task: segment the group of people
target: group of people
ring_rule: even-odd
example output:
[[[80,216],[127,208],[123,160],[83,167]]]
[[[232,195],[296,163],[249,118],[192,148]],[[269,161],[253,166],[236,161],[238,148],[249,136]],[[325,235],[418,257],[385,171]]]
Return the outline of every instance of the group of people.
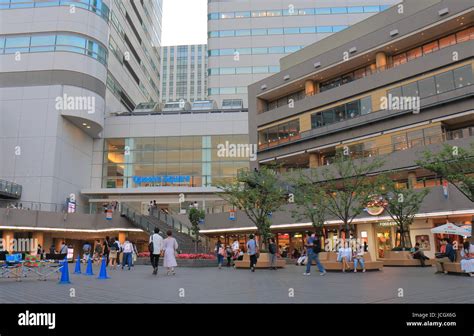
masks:
[[[230,245],[224,246],[220,240],[218,240],[215,245],[214,249],[217,259],[218,268],[221,269],[223,265],[224,260],[227,259],[227,267],[235,266],[235,260],[242,260],[244,253],[240,247],[240,243],[236,240]]]
[[[149,241],[150,260],[153,268],[153,275],[157,276],[158,272],[158,266],[160,257],[163,257],[163,265],[167,270],[167,275],[175,275],[175,267],[177,267],[176,257],[178,248],[178,244],[176,240],[172,235],[172,231],[168,230],[166,234],[167,237],[165,239],[159,234],[160,232],[159,228],[155,228],[154,233],[150,236]]]
[[[138,254],[137,247],[127,237],[122,245],[117,237],[112,237],[106,236],[102,243],[97,239],[94,244],[94,246],[88,242],[84,243],[82,248],[83,252],[83,261],[87,263],[89,259],[100,264],[102,258],[106,258],[106,265],[111,269],[116,270],[121,258],[122,263],[121,268],[124,269],[126,265],[130,271],[133,266],[134,260]]]
[[[444,269],[444,264],[448,262],[456,262],[457,256],[456,249],[449,238],[443,238],[440,242],[440,252],[436,254],[437,261],[436,265],[438,273],[449,273]],[[467,240],[463,242],[462,247],[460,251],[460,262],[461,270],[466,273],[470,276],[474,276],[474,245]]]

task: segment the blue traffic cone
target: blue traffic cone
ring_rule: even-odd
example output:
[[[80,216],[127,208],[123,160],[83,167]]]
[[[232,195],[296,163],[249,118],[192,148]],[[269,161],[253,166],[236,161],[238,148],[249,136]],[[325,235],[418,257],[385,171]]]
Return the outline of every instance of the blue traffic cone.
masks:
[[[69,275],[68,262],[66,258],[62,263],[61,274],[61,278],[59,282],[59,284],[70,284]]]
[[[107,275],[107,271],[106,258],[104,257],[103,256],[102,260],[100,272],[98,277],[96,278],[99,279],[109,279],[109,277]]]
[[[87,266],[85,275],[91,276],[94,275],[92,265],[92,258],[89,258],[87,264]]]
[[[76,263],[75,270],[74,274],[81,274],[81,260],[79,255],[78,255]]]

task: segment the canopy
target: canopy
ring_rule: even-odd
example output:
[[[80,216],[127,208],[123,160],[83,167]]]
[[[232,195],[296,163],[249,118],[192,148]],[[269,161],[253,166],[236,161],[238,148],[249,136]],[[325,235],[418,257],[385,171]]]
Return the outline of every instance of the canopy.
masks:
[[[448,234],[466,236],[470,237],[472,233],[471,232],[471,228],[461,227],[458,226],[452,223],[448,223],[441,226],[431,229],[431,233]]]

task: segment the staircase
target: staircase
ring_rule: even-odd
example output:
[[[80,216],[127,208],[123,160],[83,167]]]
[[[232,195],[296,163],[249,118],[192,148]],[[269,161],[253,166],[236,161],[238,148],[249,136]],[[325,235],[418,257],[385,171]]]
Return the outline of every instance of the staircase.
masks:
[[[168,230],[172,230],[172,236],[176,239],[179,246],[178,249],[181,253],[205,253],[207,250],[207,237],[199,236],[200,243],[196,252],[195,237],[192,233],[190,228],[171,216],[154,208],[150,215],[146,216],[141,214],[133,208],[122,203],[121,210],[121,215],[127,218],[132,224],[145,231],[151,234],[155,228],[159,228],[161,237],[165,238]]]

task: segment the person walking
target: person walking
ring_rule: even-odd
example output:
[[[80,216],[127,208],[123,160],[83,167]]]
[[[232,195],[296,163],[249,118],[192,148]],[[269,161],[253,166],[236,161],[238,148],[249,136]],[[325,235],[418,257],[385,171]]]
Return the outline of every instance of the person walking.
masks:
[[[167,275],[175,275],[175,270],[173,269],[177,266],[176,257],[176,252],[178,248],[178,244],[176,240],[172,235],[172,231],[168,229],[167,234],[167,238],[163,241],[164,261],[163,266],[167,268]]]
[[[276,264],[277,258],[277,247],[274,238],[269,238],[268,241],[268,248],[270,255],[270,269],[273,270],[277,270]]]
[[[124,243],[123,246],[123,252],[122,271],[124,268],[126,264],[128,266],[128,270],[131,270],[132,262],[133,244],[126,238]]]
[[[155,228],[153,233],[150,237],[149,243],[150,257],[151,264],[153,268],[153,275],[157,275],[158,271],[159,258],[163,249],[163,239],[159,233],[160,232],[159,228]]]
[[[224,249],[222,244],[220,240],[218,239],[215,246],[215,251],[217,259],[218,268],[221,269],[224,257]]]
[[[98,264],[100,264],[101,256],[102,258],[103,251],[102,247],[100,243],[100,240],[96,240],[95,246],[94,249],[94,255],[93,257],[95,261],[97,261]]]
[[[258,247],[255,238],[253,234],[249,234],[249,240],[247,243],[247,253],[249,254],[250,258],[250,268],[251,272],[255,272],[255,266],[257,262],[258,256]]]
[[[302,275],[309,276],[310,274],[312,261],[315,261],[321,276],[326,275],[326,271],[320,262],[319,258],[319,254],[321,250],[321,244],[320,240],[316,237],[315,233],[308,234],[305,245],[307,252],[306,271]]]
[[[109,262],[110,246],[110,240],[109,236],[106,236],[104,241],[103,244],[103,256],[106,257],[106,264],[107,266]]]
[[[39,244],[38,243],[37,250],[37,256],[41,259],[39,260],[43,260],[43,255],[44,251],[41,245]]]
[[[110,244],[109,258],[109,262],[108,264],[111,269],[116,270],[117,263],[118,253],[119,248],[115,238],[112,238]]]
[[[232,261],[233,253],[232,249],[230,245],[228,245],[225,250],[225,252],[227,260],[227,267],[231,267],[232,265]]]

